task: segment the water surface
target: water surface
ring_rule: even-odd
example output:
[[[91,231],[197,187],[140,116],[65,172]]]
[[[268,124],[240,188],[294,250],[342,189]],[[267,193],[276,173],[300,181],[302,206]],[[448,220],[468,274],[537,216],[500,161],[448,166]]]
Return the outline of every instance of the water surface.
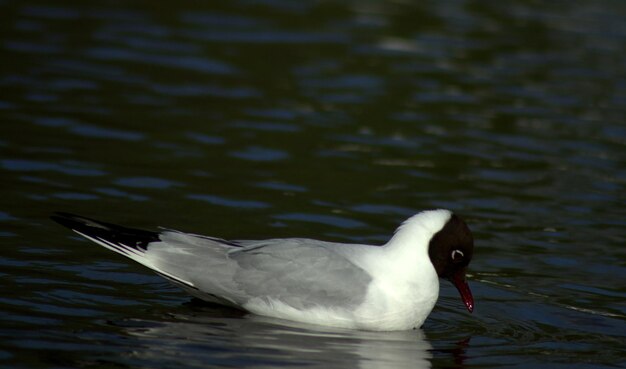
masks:
[[[19,2],[1,1],[0,68],[0,240],[0,366],[19,368],[311,367],[340,368],[438,367],[611,368],[626,366],[626,254],[625,250],[626,200],[626,3],[616,1],[536,3],[522,0],[496,4],[468,1],[417,2],[339,2],[239,1],[215,4],[96,1],[82,4],[28,0]],[[477,248],[469,275],[476,302],[474,314],[467,314],[454,288],[443,280],[440,301],[420,331],[387,333],[358,332],[302,325],[248,315],[198,302],[139,265],[73,236],[46,218],[58,209],[140,228],[168,227],[227,238],[310,237],[336,241],[384,243],[401,220],[424,208],[450,208],[465,218],[475,234]]]

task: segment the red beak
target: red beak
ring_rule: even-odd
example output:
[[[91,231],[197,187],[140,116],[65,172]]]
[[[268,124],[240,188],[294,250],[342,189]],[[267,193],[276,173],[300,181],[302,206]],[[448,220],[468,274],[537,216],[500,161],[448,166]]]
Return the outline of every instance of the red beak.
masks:
[[[467,282],[465,272],[465,267],[453,275],[450,279],[459,292],[464,303],[468,311],[471,313],[473,312],[474,304],[474,300],[471,291]]]

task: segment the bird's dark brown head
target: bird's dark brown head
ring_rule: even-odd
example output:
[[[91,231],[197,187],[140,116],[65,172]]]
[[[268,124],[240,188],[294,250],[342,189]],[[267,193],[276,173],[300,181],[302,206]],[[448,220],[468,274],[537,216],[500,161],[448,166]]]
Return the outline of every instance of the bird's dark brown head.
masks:
[[[473,237],[471,232],[465,222],[459,217],[453,214],[442,229],[435,234],[432,238],[429,245],[429,257],[439,277],[450,280],[458,290],[464,303],[469,311],[472,312],[474,307],[473,297],[466,280],[466,269],[472,258],[473,254]]]

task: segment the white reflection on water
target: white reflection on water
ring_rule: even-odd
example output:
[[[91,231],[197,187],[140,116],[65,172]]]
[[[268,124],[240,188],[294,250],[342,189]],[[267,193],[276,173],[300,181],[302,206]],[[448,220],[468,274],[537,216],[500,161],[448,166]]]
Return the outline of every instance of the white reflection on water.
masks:
[[[202,367],[225,364],[240,367],[304,366],[314,368],[400,368],[404,367],[419,368],[431,368],[432,346],[426,341],[422,330],[391,332],[369,332],[321,327],[250,315],[239,317],[192,316],[184,314],[174,316],[174,320],[154,322],[132,320],[123,322],[128,334],[139,340],[133,348],[131,356],[143,362],[152,362],[160,367],[184,363],[186,367]]]

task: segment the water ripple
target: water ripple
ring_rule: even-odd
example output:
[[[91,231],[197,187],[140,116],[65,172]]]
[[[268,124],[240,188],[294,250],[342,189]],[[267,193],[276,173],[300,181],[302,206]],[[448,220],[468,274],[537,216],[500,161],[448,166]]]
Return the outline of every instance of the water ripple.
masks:
[[[126,177],[124,178],[119,178],[114,181],[114,183],[120,186],[134,188],[159,189],[166,189],[177,186],[181,186],[181,183],[161,178],[149,177]]]
[[[273,218],[281,220],[306,222],[322,224],[333,226],[335,227],[351,229],[365,227],[366,224],[349,218],[335,215],[316,214],[308,213],[289,213],[283,214],[274,215]]]
[[[177,69],[187,69],[192,71],[210,74],[228,75],[237,73],[236,68],[224,62],[194,56],[164,55],[146,54],[125,49],[109,47],[111,48],[95,48],[88,51],[87,55],[97,60],[114,61],[126,61],[135,63],[160,65]]]
[[[244,159],[249,161],[262,162],[268,162],[284,160],[288,158],[289,154],[285,151],[263,147],[255,146],[250,146],[243,150],[230,152],[230,155],[237,158]]]
[[[16,171],[35,172],[46,171],[59,172],[65,174],[76,176],[102,176],[106,174],[103,170],[95,169],[93,165],[89,165],[73,161],[69,162],[68,161],[60,163],[56,162],[53,163],[40,161],[21,159],[5,159],[0,161],[0,166],[4,169],[11,171]]]
[[[259,201],[249,200],[242,200],[222,197],[213,195],[197,194],[191,194],[186,197],[193,200],[198,200],[206,202],[215,205],[238,208],[258,209],[269,208],[271,205],[267,203]]]

